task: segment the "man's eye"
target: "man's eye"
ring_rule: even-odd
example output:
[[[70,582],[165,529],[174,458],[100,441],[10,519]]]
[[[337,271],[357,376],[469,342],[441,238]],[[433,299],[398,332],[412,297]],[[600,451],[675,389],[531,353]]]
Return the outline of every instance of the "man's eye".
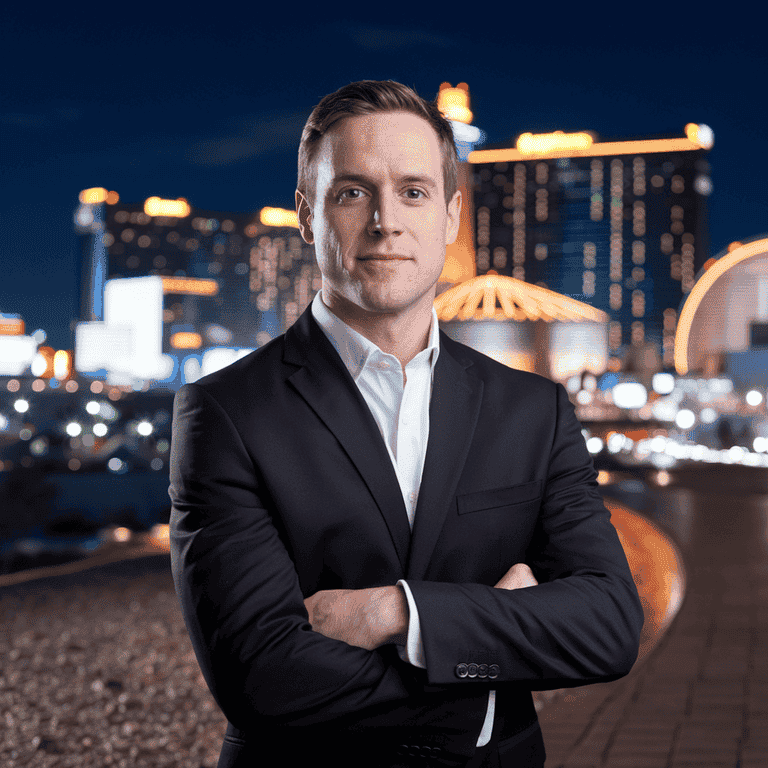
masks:
[[[406,195],[409,199],[416,200],[421,199],[424,195],[421,189],[414,188],[410,188],[406,190]]]
[[[342,191],[339,195],[339,199],[343,199],[354,200],[362,198],[362,190],[356,188],[352,188]]]

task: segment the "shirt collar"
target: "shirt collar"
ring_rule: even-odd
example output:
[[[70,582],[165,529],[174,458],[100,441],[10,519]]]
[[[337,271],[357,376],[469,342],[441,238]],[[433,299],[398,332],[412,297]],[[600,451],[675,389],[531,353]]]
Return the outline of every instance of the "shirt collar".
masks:
[[[335,348],[355,381],[361,374],[370,356],[387,355],[378,346],[345,323],[330,311],[323,302],[320,290],[312,300],[311,309],[313,317]],[[430,366],[433,373],[439,353],[439,327],[436,312],[433,306],[428,345],[419,355],[429,356]]]

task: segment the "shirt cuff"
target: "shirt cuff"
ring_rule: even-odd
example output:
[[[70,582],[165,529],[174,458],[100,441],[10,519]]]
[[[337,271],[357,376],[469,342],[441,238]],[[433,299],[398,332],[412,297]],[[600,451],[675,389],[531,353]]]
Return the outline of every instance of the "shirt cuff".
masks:
[[[421,636],[420,623],[418,612],[414,598],[409,587],[405,581],[401,579],[397,582],[397,586],[401,587],[405,594],[409,608],[409,619],[406,646],[397,645],[396,648],[401,659],[406,662],[423,669],[427,669],[424,659],[424,654]]]

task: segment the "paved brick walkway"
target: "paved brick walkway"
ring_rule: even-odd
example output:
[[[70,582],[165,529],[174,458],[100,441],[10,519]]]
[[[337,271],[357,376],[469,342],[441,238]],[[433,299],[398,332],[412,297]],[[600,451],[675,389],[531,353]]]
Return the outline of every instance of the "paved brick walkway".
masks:
[[[575,689],[539,712],[548,753],[547,768],[768,768],[768,493],[765,471],[748,468],[707,466],[701,469],[673,474],[673,484],[656,492],[655,517],[671,531],[682,551],[687,573],[687,594],[677,617],[657,647],[628,677],[614,683]]]

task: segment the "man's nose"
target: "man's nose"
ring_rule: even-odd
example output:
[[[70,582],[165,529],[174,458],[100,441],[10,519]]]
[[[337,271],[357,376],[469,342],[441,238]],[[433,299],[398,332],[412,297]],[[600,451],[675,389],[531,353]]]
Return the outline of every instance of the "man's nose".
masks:
[[[399,234],[402,230],[397,202],[391,195],[383,194],[376,197],[369,227],[369,231],[375,235],[388,235]]]

